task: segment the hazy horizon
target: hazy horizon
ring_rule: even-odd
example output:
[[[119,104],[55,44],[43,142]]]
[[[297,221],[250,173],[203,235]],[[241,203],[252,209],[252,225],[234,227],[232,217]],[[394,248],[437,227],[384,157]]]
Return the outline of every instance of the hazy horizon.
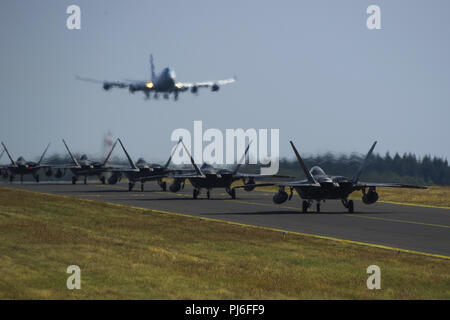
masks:
[[[413,153],[420,157],[428,155],[450,159],[450,149],[445,141],[450,137],[450,86],[449,1],[401,1],[284,1],[276,3],[267,1],[190,2],[176,1],[61,1],[29,2],[20,0],[0,3],[0,38],[2,42],[0,141],[4,141],[15,159],[20,155],[30,160],[39,157],[48,142],[53,142],[47,154],[66,154],[60,138],[65,138],[74,152],[101,157],[103,136],[108,131],[123,140],[133,158],[143,157],[149,161],[164,162],[174,144],[169,138],[173,130],[179,128],[193,129],[193,120],[202,120],[204,129],[280,128],[280,158],[294,158],[288,140],[293,140],[302,155],[322,154],[326,152],[341,154],[365,154],[374,140],[378,141],[375,153]],[[179,101],[145,100],[140,92],[132,95],[123,89],[104,91],[101,86],[75,80],[76,75],[106,80],[150,79],[149,53],[154,55],[157,72],[167,66],[175,70],[179,81],[219,80],[237,75],[238,81],[214,93],[204,89],[197,97],[189,93],[180,94]],[[381,7],[381,30],[368,30],[366,26],[366,7],[375,3]],[[71,3],[81,7],[81,30],[68,30],[66,9]],[[5,154],[0,163],[7,163]]]

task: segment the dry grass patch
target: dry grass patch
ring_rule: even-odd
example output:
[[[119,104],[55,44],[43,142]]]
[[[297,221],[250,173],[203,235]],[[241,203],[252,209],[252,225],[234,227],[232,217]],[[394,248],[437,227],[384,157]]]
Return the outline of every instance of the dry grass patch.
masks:
[[[285,237],[279,232],[253,227],[247,227],[137,209],[100,202],[48,195],[0,187],[0,299],[246,299],[450,299],[449,261],[425,256],[403,253],[289,234]],[[380,265],[382,272],[382,290],[373,291],[366,289],[366,267],[372,264]],[[82,290],[69,291],[66,287],[66,268],[73,263],[81,267]]]

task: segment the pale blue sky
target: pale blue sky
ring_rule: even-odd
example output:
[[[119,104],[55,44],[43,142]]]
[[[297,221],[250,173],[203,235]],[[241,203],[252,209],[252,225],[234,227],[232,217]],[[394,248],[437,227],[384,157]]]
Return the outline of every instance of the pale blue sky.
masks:
[[[1,41],[0,78],[0,139],[6,142],[15,157],[20,154],[30,158],[38,156],[49,140],[53,142],[50,152],[65,152],[60,139],[65,137],[74,151],[100,155],[103,134],[108,130],[121,137],[134,157],[143,156],[151,160],[165,160],[171,147],[170,134],[176,128],[193,129],[193,120],[203,120],[203,128],[280,128],[281,156],[293,157],[287,140],[293,139],[300,151],[307,154],[329,151],[365,153],[375,139],[379,141],[375,152],[413,152],[419,155],[430,154],[450,158],[450,62],[450,1],[258,1],[56,1],[2,1],[0,5],[0,37]],[[112,80],[149,78],[149,52],[154,53],[157,70],[167,66],[175,69],[179,81],[195,81],[226,78],[236,75],[239,81],[214,93],[205,90],[197,97],[188,93],[181,95],[179,101],[145,101],[141,94],[131,95],[125,90],[103,91],[100,86],[76,81],[75,75]],[[82,30],[66,30],[66,7],[71,4],[80,5],[82,13]],[[369,31],[366,26],[366,7],[377,3],[381,8],[382,30]]]

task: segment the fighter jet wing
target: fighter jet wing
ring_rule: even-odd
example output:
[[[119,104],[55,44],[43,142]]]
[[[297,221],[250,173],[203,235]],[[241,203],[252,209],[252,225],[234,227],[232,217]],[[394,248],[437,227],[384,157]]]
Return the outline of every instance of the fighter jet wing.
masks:
[[[203,175],[198,174],[195,172],[191,172],[193,173],[182,173],[170,174],[170,173],[166,175],[167,178],[180,179],[196,178],[197,177],[202,178],[205,176]]]
[[[108,166],[103,166],[102,168],[110,171],[121,172],[138,172],[141,171],[137,168],[130,168],[126,166],[119,165],[113,166],[115,165],[106,165]]]
[[[137,180],[151,180],[167,178],[172,179],[185,179],[197,177],[204,177],[200,175],[199,176],[196,172],[188,172],[191,171],[192,170],[187,170],[185,171],[189,171],[185,173],[181,173],[179,172],[184,170],[174,170],[172,171],[168,171],[167,173],[158,175],[153,175],[151,174],[143,176],[139,176]],[[124,171],[129,172],[133,171],[133,169],[130,169],[132,170]]]
[[[51,168],[52,169],[74,169],[81,168],[81,166],[77,166],[73,164],[60,164],[58,165],[49,165],[47,166]]]
[[[268,180],[280,178],[281,179],[290,179],[295,178],[295,177],[283,175],[268,175],[252,174],[240,173],[235,175],[236,178],[253,178],[257,180]]]
[[[296,181],[284,182],[276,184],[277,186],[292,187],[319,187],[321,186],[320,183],[314,183],[310,182],[307,180],[303,180],[299,181]]]
[[[410,185],[406,184],[392,183],[381,183],[361,182],[357,182],[359,183],[355,184],[355,187],[359,189],[363,188],[372,187],[385,187],[404,188],[424,189],[425,189],[429,188],[426,186]]]
[[[307,180],[301,180],[299,181],[292,181],[277,183],[270,183],[252,184],[248,184],[234,187],[233,189],[235,188],[256,187],[274,186],[283,187],[311,187],[315,188],[316,187],[320,187],[320,183],[312,183]]]

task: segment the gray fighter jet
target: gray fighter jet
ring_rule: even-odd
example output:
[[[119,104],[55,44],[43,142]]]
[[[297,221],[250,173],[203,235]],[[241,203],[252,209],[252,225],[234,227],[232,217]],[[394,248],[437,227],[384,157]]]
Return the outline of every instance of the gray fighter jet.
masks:
[[[51,176],[50,165],[40,165],[51,143],[49,143],[42,154],[39,161],[37,163],[32,161],[26,161],[21,155],[15,162],[9,152],[5,144],[2,141],[2,144],[4,151],[1,153],[6,152],[12,164],[8,165],[2,166],[0,170],[4,179],[9,177],[9,181],[12,183],[16,175],[20,175],[20,181],[23,182],[23,175],[32,175],[36,182],[40,181],[39,170],[44,169],[47,176]]]
[[[103,162],[89,160],[86,154],[81,156],[79,160],[76,159],[71,152],[64,139],[62,139],[65,146],[72,161],[72,164],[68,165],[62,165],[52,166],[52,169],[56,170],[55,177],[60,178],[65,175],[66,170],[70,170],[73,174],[72,179],[72,184],[76,184],[80,176],[84,178],[84,184],[87,184],[87,176],[97,176],[104,185],[106,182],[106,175],[110,175],[107,182],[110,184],[114,184],[117,183],[120,177],[111,173],[119,168],[107,165],[110,157],[117,143],[117,139]]]
[[[326,200],[341,200],[344,206],[350,213],[354,213],[354,201],[347,199],[352,192],[362,190],[362,200],[364,204],[374,204],[379,198],[376,187],[385,187],[408,188],[425,189],[428,187],[393,183],[380,183],[360,182],[359,180],[362,173],[367,164],[368,160],[374,149],[377,142],[375,141],[367,154],[365,159],[352,179],[342,176],[331,176],[326,174],[319,166],[315,166],[309,171],[291,140],[290,142],[299,163],[306,177],[304,180],[279,183],[268,183],[251,185],[252,187],[271,186],[275,185],[279,187],[279,191],[273,196],[273,202],[277,204],[281,204],[292,198],[294,189],[303,201],[302,206],[303,212],[307,212],[308,208],[312,207],[313,201],[316,201],[316,210],[320,213],[320,204]],[[289,188],[290,194],[285,191],[285,188]]]
[[[245,191],[253,191],[255,180],[260,180],[282,178],[292,178],[288,176],[278,175],[265,175],[253,174],[239,173],[239,169],[244,161],[249,149],[250,143],[247,147],[241,159],[233,170],[222,168],[219,169],[205,163],[199,168],[187,149],[182,140],[181,142],[183,147],[190,158],[191,163],[196,172],[170,175],[175,181],[169,186],[169,190],[173,192],[177,192],[184,187],[186,178],[194,188],[193,193],[193,198],[197,199],[202,188],[207,190],[207,198],[210,199],[210,190],[217,188],[224,188],[226,192],[230,195],[232,199],[236,199],[236,192],[234,188],[231,188],[231,184],[236,181],[243,180]]]
[[[133,93],[138,91],[142,91],[147,99],[150,99],[151,95],[157,100],[161,93],[165,99],[168,99],[170,94],[173,94],[174,100],[177,100],[179,93],[189,90],[193,93],[198,93],[198,88],[210,88],[213,92],[219,90],[222,85],[230,84],[236,81],[236,78],[214,81],[192,82],[180,82],[176,81],[176,76],[174,71],[167,67],[163,69],[161,73],[156,74],[152,55],[150,55],[150,63],[151,81],[104,81],[76,76],[78,80],[102,84],[105,91],[107,91],[114,87],[119,88],[128,88],[129,92]]]
[[[144,191],[144,183],[147,181],[156,181],[163,191],[166,191],[167,185],[162,179],[167,177],[171,174],[182,173],[182,170],[172,169],[168,168],[171,161],[173,155],[181,140],[179,140],[172,152],[168,160],[164,166],[157,164],[151,164],[147,162],[141,158],[135,163],[131,158],[120,139],[118,140],[129,162],[131,169],[124,169],[116,171],[117,172],[124,175],[128,178],[129,182],[129,191],[133,191],[132,190],[136,182],[141,181],[141,191]],[[193,170],[189,170],[190,173]]]

